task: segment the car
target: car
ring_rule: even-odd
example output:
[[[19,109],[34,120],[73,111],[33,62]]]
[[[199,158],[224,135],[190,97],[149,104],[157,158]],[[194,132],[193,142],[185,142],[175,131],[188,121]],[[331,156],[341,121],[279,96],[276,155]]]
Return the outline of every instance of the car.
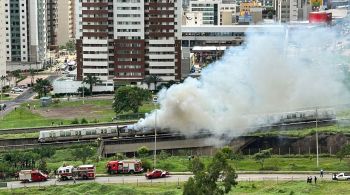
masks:
[[[333,175],[332,179],[335,180],[350,180],[350,174],[344,173],[341,173],[337,174],[333,174]]]
[[[158,169],[156,169],[152,171],[145,174],[145,176],[147,179],[162,178],[169,176],[169,172]]]
[[[15,93],[21,92],[25,91],[23,89],[18,87],[14,87],[14,89],[13,87],[11,91]]]

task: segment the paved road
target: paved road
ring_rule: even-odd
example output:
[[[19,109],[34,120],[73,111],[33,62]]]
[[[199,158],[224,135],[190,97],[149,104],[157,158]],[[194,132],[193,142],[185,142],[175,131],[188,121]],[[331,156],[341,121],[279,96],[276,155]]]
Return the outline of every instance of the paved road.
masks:
[[[6,108],[5,111],[0,111],[0,117],[2,117],[11,112],[15,107],[20,105],[21,103],[29,101],[35,94],[35,92],[33,92],[32,88],[28,88],[17,97],[14,100],[2,102],[6,104]],[[60,76],[52,75],[54,76],[50,75],[52,76],[48,76],[47,79],[51,82]]]
[[[98,177],[94,180],[87,180],[89,181],[81,180],[83,181],[77,180],[76,183],[81,183],[94,182],[106,184],[107,183],[125,184],[128,183],[173,183],[187,181],[191,175],[171,175],[170,177],[164,178],[148,180],[143,176],[122,176]],[[238,181],[255,181],[270,180],[279,181],[306,180],[307,176],[312,176],[307,174],[238,174]],[[44,182],[22,183],[18,181],[8,182],[7,184],[7,188],[11,189],[11,188],[32,187],[55,185],[62,185],[73,184],[73,181],[62,181],[60,182],[55,179],[49,179],[48,181]],[[324,180],[331,180],[331,175],[325,175]],[[318,177],[320,175],[311,175]]]

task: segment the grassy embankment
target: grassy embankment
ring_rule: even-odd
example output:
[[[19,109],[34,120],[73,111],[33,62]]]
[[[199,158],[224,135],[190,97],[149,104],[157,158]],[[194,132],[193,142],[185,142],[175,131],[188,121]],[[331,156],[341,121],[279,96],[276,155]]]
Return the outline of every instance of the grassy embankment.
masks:
[[[81,184],[61,186],[38,187],[7,190],[0,190],[0,194],[20,194],[51,195],[58,194],[62,195],[81,194],[112,194],[135,195],[157,194],[162,195],[181,195],[183,191],[183,184],[181,183],[179,187],[175,183],[143,184],[110,184],[86,183],[85,184]],[[308,184],[303,181],[291,181],[287,182],[265,181],[259,181],[257,182],[239,182],[237,186],[231,190],[230,194],[254,194],[258,195],[271,194],[303,194],[320,195],[331,194],[335,195],[346,194],[350,194],[349,182],[342,182],[322,181],[317,184]]]
[[[290,156],[273,156],[272,158],[266,159],[264,166],[266,170],[291,171],[319,171],[321,167],[325,171],[345,171],[350,170],[350,158],[347,158],[341,161],[334,157],[325,157],[321,156],[319,160],[320,166],[318,169],[316,163],[316,158],[314,157],[301,156],[295,155]],[[157,167],[163,169],[167,170],[171,172],[182,172],[189,171],[188,164],[189,166],[189,161],[187,156],[183,155],[184,156],[171,156],[161,159],[158,155]],[[72,154],[71,156],[72,149],[64,149],[60,150],[57,150],[55,155],[47,161],[48,169],[54,170],[63,165],[64,163],[74,165],[80,165],[83,163],[81,161],[77,161]],[[242,160],[229,160],[230,164],[238,171],[257,171],[261,169],[261,166],[253,159],[247,156],[243,156]],[[95,158],[90,158],[87,163],[95,164],[97,168],[97,173],[101,174],[106,173],[105,164],[110,160],[116,160],[112,156],[111,158],[103,159],[97,163]],[[201,158],[205,164],[209,164],[211,157],[205,156]],[[152,163],[152,156],[151,156],[144,158]]]
[[[114,119],[115,114],[111,106],[112,104],[112,100],[85,100],[85,104],[79,100],[80,101],[61,102],[57,104],[53,104],[48,107],[40,107],[39,102],[35,101],[30,103],[31,110],[27,109],[27,104],[23,104],[18,108],[5,116],[3,120],[0,119],[0,129],[19,128],[40,127],[47,126],[51,126],[53,122],[56,125],[63,122],[63,125],[70,125],[76,117],[80,122],[83,117],[90,122],[88,123],[103,122],[110,122],[113,117]],[[26,133],[22,134],[14,134],[0,135],[0,139],[23,138],[33,138],[38,137],[38,133]],[[74,116],[68,114],[70,113],[65,113],[65,109],[69,109],[70,108],[73,110],[88,110],[86,116]],[[146,113],[152,111],[154,108],[153,104],[149,103],[145,103],[144,105],[140,107],[140,113]],[[54,112],[57,110],[57,112],[62,112],[61,117],[45,117],[45,111]],[[35,104],[36,110],[32,110]]]

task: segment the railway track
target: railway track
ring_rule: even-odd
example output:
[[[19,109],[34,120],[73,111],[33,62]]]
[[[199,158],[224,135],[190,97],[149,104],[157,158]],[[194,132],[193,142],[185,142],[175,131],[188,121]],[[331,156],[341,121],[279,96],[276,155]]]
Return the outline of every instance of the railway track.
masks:
[[[126,125],[134,123],[138,121],[126,121],[124,122],[110,122],[106,123],[88,124],[71,125],[53,126],[40,127],[28,128],[22,128],[8,129],[4,129],[0,130],[0,134],[15,134],[28,133],[32,133],[39,132],[43,130],[54,130],[73,129],[87,127],[101,127],[105,126],[122,125]]]

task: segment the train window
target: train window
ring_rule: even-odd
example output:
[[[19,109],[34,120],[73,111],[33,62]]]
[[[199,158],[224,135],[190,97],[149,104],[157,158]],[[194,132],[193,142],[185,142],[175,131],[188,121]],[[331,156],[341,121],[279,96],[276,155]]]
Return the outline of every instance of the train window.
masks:
[[[89,130],[87,130],[86,133],[86,135],[91,135],[91,131]]]
[[[66,136],[71,136],[71,132],[69,131],[67,131],[66,134]]]
[[[54,137],[53,132],[50,132],[49,135],[49,137]]]
[[[292,114],[292,118],[296,118],[297,117],[296,114]]]
[[[112,133],[116,133],[116,129],[112,129],[111,132]]]
[[[64,131],[60,131],[60,137],[64,137],[65,136],[65,132]]]
[[[96,135],[96,130],[92,130],[92,135]]]

